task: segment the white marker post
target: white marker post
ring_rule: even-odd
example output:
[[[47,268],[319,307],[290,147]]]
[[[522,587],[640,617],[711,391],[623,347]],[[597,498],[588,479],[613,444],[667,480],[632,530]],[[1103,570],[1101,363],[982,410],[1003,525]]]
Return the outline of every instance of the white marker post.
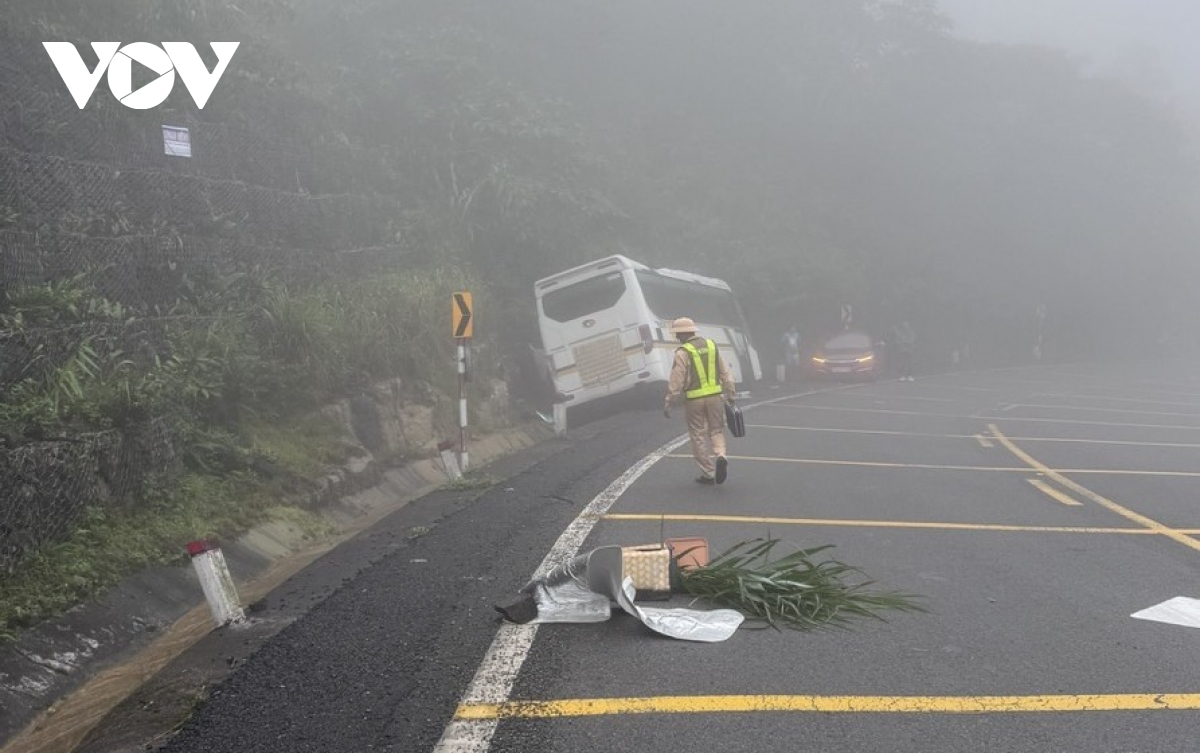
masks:
[[[223,554],[215,542],[203,540],[188,543],[187,548],[205,596],[218,627],[244,622],[246,618],[240,604],[234,583]]]

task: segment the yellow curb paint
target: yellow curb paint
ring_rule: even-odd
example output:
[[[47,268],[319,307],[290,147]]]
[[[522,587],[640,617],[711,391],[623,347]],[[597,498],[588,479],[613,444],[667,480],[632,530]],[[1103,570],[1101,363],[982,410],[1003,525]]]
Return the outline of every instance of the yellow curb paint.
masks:
[[[1179,530],[1171,528],[1155,520],[1127,508],[1089,489],[1066,477],[1063,473],[1049,468],[1022,450],[1004,435],[996,425],[992,424],[989,428],[994,437],[1015,456],[1036,470],[1044,474],[1063,487],[1082,497],[1102,506],[1119,515],[1158,534],[1165,536],[1196,551],[1200,551],[1200,542]]]
[[[602,520],[617,522],[657,522],[661,521],[680,522],[745,524],[772,524],[823,527],[857,527],[1007,532],[1152,535],[1158,532],[1143,528],[1058,527],[934,522],[788,518],[778,517],[687,514],[609,514],[602,516]],[[1178,531],[1182,533],[1200,534],[1200,529]]]
[[[1068,506],[1083,506],[1083,503],[1050,486],[1050,485],[1039,479],[1028,479],[1029,483],[1044,494],[1061,503]]]
[[[893,714],[897,713],[990,714],[1105,711],[1200,710],[1200,694],[1112,694],[1104,695],[962,696],[817,696],[793,695],[734,695],[569,699],[546,701],[513,701],[497,704],[461,704],[454,717],[459,720],[536,719],[593,716],[643,714],[693,714],[769,712]]]

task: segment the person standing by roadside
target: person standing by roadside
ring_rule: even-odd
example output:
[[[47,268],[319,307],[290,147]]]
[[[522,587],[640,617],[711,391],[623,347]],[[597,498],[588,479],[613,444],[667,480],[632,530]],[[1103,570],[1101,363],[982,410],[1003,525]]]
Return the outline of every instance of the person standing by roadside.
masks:
[[[676,350],[664,404],[664,415],[669,418],[672,406],[684,398],[685,416],[693,454],[702,474],[695,481],[707,485],[724,483],[727,477],[728,461],[726,455],[725,424],[725,402],[732,403],[736,396],[736,388],[731,372],[720,354],[714,341],[699,336],[693,319],[683,317],[672,322],[671,331],[682,345]]]

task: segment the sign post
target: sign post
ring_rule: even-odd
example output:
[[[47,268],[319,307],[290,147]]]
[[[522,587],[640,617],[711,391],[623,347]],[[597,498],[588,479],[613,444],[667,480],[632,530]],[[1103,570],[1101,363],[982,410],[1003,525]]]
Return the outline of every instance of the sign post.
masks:
[[[452,334],[457,342],[457,364],[459,395],[459,469],[465,474],[469,469],[469,455],[467,443],[468,418],[466,390],[466,384],[469,380],[468,365],[468,349],[469,341],[473,336],[474,319],[472,294],[468,292],[454,292],[452,298]]]

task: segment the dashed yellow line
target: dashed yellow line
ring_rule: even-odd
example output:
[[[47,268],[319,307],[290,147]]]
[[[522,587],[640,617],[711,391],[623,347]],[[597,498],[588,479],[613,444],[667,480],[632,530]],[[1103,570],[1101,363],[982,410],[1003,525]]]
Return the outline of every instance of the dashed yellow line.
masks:
[[[996,425],[992,424],[988,427],[994,437],[1015,456],[1036,470],[1044,474],[1063,487],[1123,517],[1156,533],[1167,537],[1196,551],[1200,551],[1200,542],[1180,530],[1171,528],[1155,520],[1127,508],[1083,486],[1062,474],[1071,471],[1058,471],[1051,469],[1022,450],[1004,435]]]
[[[839,519],[820,519],[756,516],[712,515],[704,514],[615,513],[602,516],[602,520],[620,522],[678,522],[788,525],[800,526],[917,529],[1045,533],[1153,535],[1157,532],[1144,528],[1123,528],[1044,526],[911,521],[894,521]],[[1183,529],[1179,533],[1200,534],[1200,529]]]
[[[992,714],[1103,711],[1200,710],[1200,694],[1108,694],[1102,695],[963,696],[823,696],[801,695],[734,695],[674,696],[511,701],[495,704],[460,704],[454,717],[460,720],[538,719],[611,715],[745,713],[769,712],[818,713],[861,713]]]
[[[1083,503],[1056,489],[1043,481],[1039,479],[1028,479],[1029,483],[1044,494],[1061,503],[1068,506],[1083,506]]]

